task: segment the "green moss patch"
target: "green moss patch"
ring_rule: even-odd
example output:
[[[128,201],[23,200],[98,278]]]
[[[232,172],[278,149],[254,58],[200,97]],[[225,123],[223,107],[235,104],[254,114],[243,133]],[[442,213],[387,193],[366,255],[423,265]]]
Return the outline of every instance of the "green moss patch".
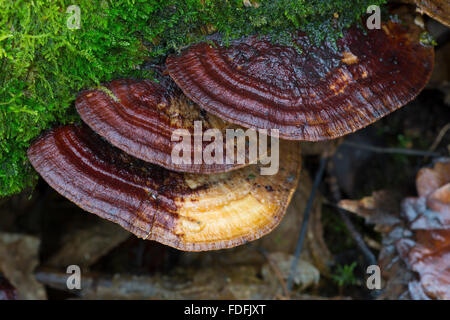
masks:
[[[271,34],[275,40],[289,39],[289,32],[302,28],[317,41],[336,39],[344,27],[348,27],[364,14],[368,5],[384,3],[384,0],[365,1],[343,0],[334,1],[322,0],[265,0],[253,1],[231,0],[120,0],[112,1],[70,0],[0,0],[0,197],[16,193],[33,184],[36,176],[26,157],[26,151],[31,141],[43,131],[54,125],[75,121],[77,117],[74,111],[73,102],[78,91],[118,77],[152,77],[149,73],[138,68],[144,61],[154,59],[161,62],[168,53],[178,51],[192,43],[202,40],[207,33],[218,32],[223,36],[224,41],[253,33]],[[69,29],[66,24],[73,13],[65,13],[69,5],[77,5],[81,11],[81,29]]]

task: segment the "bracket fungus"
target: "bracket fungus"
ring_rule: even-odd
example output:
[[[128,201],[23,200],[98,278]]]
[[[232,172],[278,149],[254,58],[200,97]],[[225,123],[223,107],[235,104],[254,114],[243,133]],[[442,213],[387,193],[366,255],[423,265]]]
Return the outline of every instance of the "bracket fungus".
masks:
[[[166,81],[164,86],[148,80],[139,80],[123,79],[110,82],[96,89],[83,91],[78,96],[76,102],[76,108],[82,119],[96,132],[115,146],[129,154],[142,160],[160,165],[171,170],[195,173],[213,173],[224,172],[244,166],[252,162],[247,151],[238,151],[237,147],[231,151],[235,156],[239,152],[245,152],[245,158],[243,163],[227,163],[226,158],[227,154],[225,136],[226,129],[238,129],[239,127],[226,122],[213,115],[206,113],[193,103],[170,81]],[[211,138],[223,137],[223,153],[218,156],[224,158],[211,163],[195,160],[195,153],[198,148],[201,154],[207,151],[209,142],[202,141],[201,137],[206,137],[208,132],[214,133],[210,129],[219,130],[221,134]],[[175,145],[184,141],[188,138],[190,149],[187,162],[173,161],[172,153]],[[200,136],[200,141],[196,143],[196,136]],[[174,136],[180,140],[173,140]]]
[[[114,147],[102,139],[87,126],[68,125],[50,130],[39,137],[29,148],[28,156],[33,166],[48,183],[61,194],[85,210],[119,224],[123,227],[141,238],[154,240],[182,250],[196,251],[211,250],[232,247],[257,239],[269,232],[278,225],[297,185],[301,164],[298,143],[285,141],[280,143],[280,171],[274,175],[259,175],[259,165],[252,165],[226,173],[205,175],[173,172],[158,166],[136,159]]]
[[[200,251],[233,247],[257,239],[273,230],[281,220],[298,182],[301,165],[299,145],[295,140],[315,141],[335,138],[360,129],[404,105],[415,97],[427,83],[433,69],[434,49],[421,41],[421,31],[415,23],[404,24],[392,19],[377,30],[364,30],[355,26],[346,30],[335,46],[325,43],[318,48],[303,32],[293,35],[293,47],[273,43],[269,37],[252,36],[234,41],[227,47],[198,42],[179,57],[169,56],[165,64],[172,81],[166,76],[161,84],[145,80],[114,80],[96,89],[83,91],[77,96],[76,108],[85,124],[57,127],[41,135],[28,149],[28,157],[32,165],[48,183],[61,194],[85,210],[117,223],[140,238],[154,240],[181,250]],[[219,130],[220,136],[211,135],[210,140],[228,138],[227,129],[239,129],[240,127],[266,130],[275,140],[278,136],[287,140],[279,142],[279,171],[267,176],[259,172],[265,161],[255,164],[255,155],[245,150],[245,162],[229,163],[229,154],[241,153],[234,144],[231,153],[225,140],[218,150],[223,151],[223,161],[196,161],[195,152],[209,150],[204,138],[209,129]],[[184,140],[189,137],[189,161],[173,162],[174,144]],[[203,135],[196,145],[196,134]],[[260,157],[269,156],[264,150]]]
[[[343,37],[337,41],[337,50],[330,44],[326,43],[317,48],[306,35],[300,33],[292,39],[297,48],[272,43],[269,38],[253,36],[232,42],[228,47],[203,42],[192,46],[179,56],[169,56],[166,61],[169,74],[188,97],[208,111],[230,122],[251,128],[280,129],[279,136],[286,139],[315,141],[335,138],[353,132],[364,127],[404,105],[418,95],[430,78],[434,62],[434,48],[420,42],[421,29],[413,23],[404,24],[391,20],[382,24],[381,29],[365,30],[356,26],[344,31]]]

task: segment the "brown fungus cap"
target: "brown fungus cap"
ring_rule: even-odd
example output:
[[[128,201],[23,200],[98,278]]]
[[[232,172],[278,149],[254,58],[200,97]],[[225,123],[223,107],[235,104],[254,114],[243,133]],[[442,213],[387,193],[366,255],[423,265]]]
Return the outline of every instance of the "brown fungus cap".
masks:
[[[298,144],[284,141],[280,143],[280,164],[278,173],[274,175],[260,175],[259,165],[252,165],[227,173],[207,175],[178,173],[136,159],[111,146],[85,126],[68,125],[54,129],[40,136],[29,148],[28,156],[33,166],[47,182],[61,194],[85,210],[119,224],[123,227],[141,238],[154,240],[182,250],[201,251],[234,247],[259,238],[268,233],[277,226],[284,214],[298,181],[301,164]]]
[[[123,79],[110,82],[98,88],[81,92],[76,99],[76,108],[82,119],[96,132],[115,146],[129,154],[142,160],[160,165],[171,170],[195,173],[211,173],[224,172],[248,165],[249,159],[247,151],[245,163],[226,164],[226,148],[225,135],[226,129],[235,129],[240,127],[225,122],[213,115],[206,113],[184,96],[182,92],[170,81],[165,80],[163,85],[147,80],[139,80]],[[201,123],[198,131],[203,134],[210,129],[218,129],[224,138],[223,145],[223,160],[221,164],[215,163],[195,162],[194,155],[194,126],[197,120],[197,125]],[[175,144],[181,141],[180,133],[172,142],[172,137],[177,129],[186,129],[190,136],[191,146],[190,163],[179,163],[172,161],[171,154]],[[210,142],[200,142],[203,152]],[[237,148],[232,153],[237,154]]]
[[[280,130],[280,137],[287,139],[316,141],[334,138],[353,132],[366,126],[404,105],[411,100],[423,89],[432,72],[434,60],[434,49],[419,42],[421,29],[413,23],[405,24],[389,20],[381,29],[366,30],[356,27],[345,30],[342,39],[337,40],[337,50],[325,43],[319,47],[314,46],[308,37],[300,33],[293,39],[301,52],[292,47],[274,44],[267,38],[251,37],[234,41],[226,48],[218,44],[200,43],[193,46],[178,57],[170,56],[167,60],[167,70],[186,95],[206,110],[228,121],[247,127]]]

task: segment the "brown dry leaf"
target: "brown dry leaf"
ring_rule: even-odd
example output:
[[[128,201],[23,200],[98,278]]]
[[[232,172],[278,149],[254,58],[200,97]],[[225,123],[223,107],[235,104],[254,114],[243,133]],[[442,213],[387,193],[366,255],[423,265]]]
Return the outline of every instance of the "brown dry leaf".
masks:
[[[416,186],[419,197],[426,197],[436,190],[450,181],[450,166],[448,162],[437,162],[433,168],[422,168],[419,172],[416,179]]]
[[[358,201],[350,200],[342,200],[339,205],[344,208],[365,217],[367,222],[376,224],[376,229],[383,234],[382,247],[379,257],[379,263],[385,283],[381,299],[450,299],[450,159],[441,159],[431,168],[422,168],[417,175],[416,184],[419,197],[410,197],[401,201],[401,210],[396,210],[391,194],[386,192],[376,192],[371,196]]]
[[[388,300],[408,298],[407,291],[408,283],[415,279],[413,272],[407,268],[407,266],[399,256],[396,247],[396,243],[405,236],[412,234],[406,230],[404,221],[400,218],[400,208],[399,204],[400,200],[393,192],[385,190],[373,192],[371,196],[365,197],[359,200],[343,200],[339,202],[339,206],[344,209],[365,218],[366,222],[375,225],[375,230],[382,233],[382,238],[381,249],[378,257],[378,261],[382,274],[383,281],[382,285],[383,291],[379,299],[388,299]]]
[[[398,214],[399,210],[399,199],[394,192],[385,190],[375,191],[371,196],[365,197],[359,200],[343,200],[339,202],[339,206],[344,209],[365,218],[366,222],[370,224],[375,224],[375,231],[387,233],[394,226],[398,224],[401,220]]]
[[[0,270],[9,281],[17,290],[19,297],[26,300],[47,299],[46,292],[42,284],[37,281],[33,273],[35,268],[39,263],[39,250],[40,240],[36,237],[20,234],[4,233],[0,233]]]
[[[450,300],[450,159],[441,159],[431,168],[420,169],[416,182],[419,197],[405,199],[402,212],[409,225],[410,229],[414,231],[414,240],[403,239],[397,243],[397,249],[403,259],[411,269],[419,275],[419,283],[413,287],[410,285],[410,294],[414,296],[413,288],[421,287],[422,290],[428,298]]]

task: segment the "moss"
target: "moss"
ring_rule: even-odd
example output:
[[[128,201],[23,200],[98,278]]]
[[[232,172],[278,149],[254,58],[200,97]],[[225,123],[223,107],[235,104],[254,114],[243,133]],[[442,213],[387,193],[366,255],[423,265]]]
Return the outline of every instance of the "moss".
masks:
[[[420,43],[424,45],[428,45],[437,46],[437,42],[436,41],[428,32],[425,31],[421,33],[420,38]]]
[[[148,72],[140,70],[138,66],[146,60],[162,60],[165,55],[202,39],[206,34],[218,31],[225,42],[237,37],[254,33],[271,34],[276,41],[288,41],[290,32],[299,28],[309,33],[316,41],[337,39],[342,29],[357,21],[369,4],[381,3],[385,0],[366,1],[342,0],[337,1],[319,0],[268,0],[250,1],[254,6],[246,7],[243,0],[119,0],[113,1],[69,0],[0,0],[0,197],[16,193],[33,184],[37,177],[26,159],[26,151],[31,141],[43,131],[54,125],[73,121],[77,118],[72,105],[78,90],[98,85],[102,82],[123,76],[152,77]],[[81,28],[72,30],[67,27],[67,21],[71,14],[65,10],[74,3],[81,8]]]

